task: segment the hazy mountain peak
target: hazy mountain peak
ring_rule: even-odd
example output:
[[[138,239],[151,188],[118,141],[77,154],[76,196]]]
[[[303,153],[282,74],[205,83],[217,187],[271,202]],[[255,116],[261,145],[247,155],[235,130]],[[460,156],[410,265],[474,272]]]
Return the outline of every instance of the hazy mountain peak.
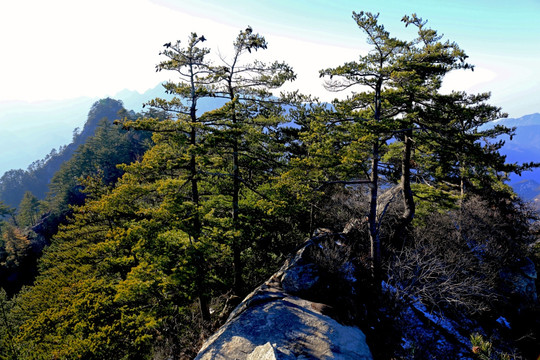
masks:
[[[0,102],[0,125],[2,129],[0,136],[0,176],[10,169],[25,169],[33,162],[39,159],[43,159],[53,149],[69,144],[73,137],[74,129],[83,127],[86,121],[89,109],[98,98],[81,97],[71,99],[34,102],[13,101],[7,102]],[[156,97],[163,96],[164,92],[162,86],[159,84],[142,94],[134,90],[125,89],[110,97],[122,101],[126,109],[138,112],[142,110],[142,104]]]
[[[540,113],[535,113],[533,114],[526,115],[519,118],[507,118],[501,119],[494,121],[495,124],[500,125],[511,127],[515,126],[519,127],[528,126],[533,126],[540,125]]]

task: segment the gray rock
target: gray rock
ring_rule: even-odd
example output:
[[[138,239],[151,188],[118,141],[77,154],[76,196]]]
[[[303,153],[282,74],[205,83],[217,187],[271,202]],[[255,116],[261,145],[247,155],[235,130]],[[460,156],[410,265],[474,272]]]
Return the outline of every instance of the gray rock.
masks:
[[[303,294],[308,293],[319,283],[320,277],[318,267],[314,264],[304,264],[306,265],[295,266],[289,269],[284,274],[282,278],[282,286],[285,292],[292,294],[301,296]]]
[[[290,293],[302,293],[318,285],[319,277],[315,266],[306,262],[302,255],[307,246],[318,246],[312,242],[308,242],[296,255],[285,263],[281,270],[253,292],[233,311],[224,325],[206,341],[195,360],[255,360],[324,359],[355,360],[373,359],[362,330],[356,327],[343,325],[323,313],[326,305],[303,299]]]
[[[355,327],[341,325],[336,321],[318,312],[316,304],[294,297],[287,297],[282,299],[261,303],[249,308],[227,323],[207,341],[196,358],[200,360],[221,359],[260,359],[264,358],[280,360],[285,359],[297,359],[302,356],[306,359],[334,359],[351,360],[372,359],[370,351],[365,341],[365,337],[361,330]],[[267,344],[273,344],[270,348]]]
[[[268,342],[263,345],[256,347],[254,351],[250,354],[248,355],[247,360],[277,360],[273,346]]]

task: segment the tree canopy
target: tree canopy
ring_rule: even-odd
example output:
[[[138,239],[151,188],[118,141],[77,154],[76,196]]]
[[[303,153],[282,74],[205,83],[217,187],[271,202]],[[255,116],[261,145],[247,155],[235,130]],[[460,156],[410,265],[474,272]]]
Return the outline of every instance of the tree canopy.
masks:
[[[502,136],[513,135],[513,129],[498,126],[483,128],[486,123],[504,116],[500,108],[489,104],[489,94],[441,93],[444,77],[451,71],[474,69],[462,48],[427,27],[427,22],[414,14],[401,20],[416,30],[416,37],[406,41],[391,36],[374,13],[354,12],[353,17],[371,49],[354,61],[319,71],[328,89],[348,93],[344,99],[325,104],[300,93],[276,94],[283,84],[297,77],[287,62],[261,62],[258,53],[271,50],[265,38],[248,26],[233,40],[230,54],[203,47],[207,37],[192,32],[185,41],[165,42],[156,71],[168,71],[175,78],[162,84],[167,97],[150,100],[141,114],[126,111],[118,101],[106,98],[95,103],[83,132],[73,135],[78,147],[51,178],[48,197],[44,201],[26,191],[16,210],[1,202],[0,272],[22,267],[40,236],[52,237],[40,259],[35,280],[15,294],[0,292],[0,357],[8,359],[53,358],[126,359],[193,358],[202,340],[228,316],[233,302],[268,277],[299,244],[323,226],[340,233],[344,228],[354,251],[351,268],[370,285],[375,299],[381,299],[383,281],[432,307],[481,312],[495,308],[490,301],[503,267],[511,267],[528,252],[530,215],[504,182],[509,172],[520,172],[538,164],[508,164],[499,152]],[[27,172],[10,171],[0,182],[0,190],[25,181]],[[497,230],[482,238],[467,217],[483,216],[482,230],[497,223]],[[220,100],[212,110],[201,111],[202,101]],[[444,246],[451,246],[460,256],[446,256]],[[445,239],[427,239],[430,228],[434,238],[449,234]],[[41,171],[46,165],[39,163],[30,173]],[[450,284],[457,292],[433,285]],[[462,271],[450,279],[444,278],[452,271]],[[475,295],[466,290],[474,284]]]

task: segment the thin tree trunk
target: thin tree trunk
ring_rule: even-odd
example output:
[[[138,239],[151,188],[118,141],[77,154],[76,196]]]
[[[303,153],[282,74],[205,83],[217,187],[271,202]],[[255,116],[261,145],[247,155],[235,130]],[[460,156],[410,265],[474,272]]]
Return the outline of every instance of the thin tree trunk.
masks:
[[[459,206],[460,210],[462,210],[463,204],[465,197],[465,189],[466,185],[465,172],[466,172],[465,168],[465,164],[461,160],[460,162],[461,165],[460,170],[460,191]]]
[[[210,321],[211,317],[209,309],[209,301],[204,288],[204,279],[206,275],[206,272],[204,268],[204,257],[198,249],[195,249],[195,253],[196,287],[197,287],[196,292],[199,299],[199,306],[203,322],[206,323]],[[190,174],[191,180],[192,200],[195,208],[193,220],[194,228],[194,242],[198,242],[200,239],[202,231],[202,226],[199,211],[199,195],[196,158],[195,154],[191,152],[190,159]],[[197,121],[196,110],[196,99],[194,81],[193,76],[191,76],[191,96],[192,102],[190,110],[190,117],[192,122],[190,134],[190,144],[192,148],[191,151],[194,151],[197,144],[197,131],[195,127],[195,122]],[[193,69],[191,73],[193,74]]]
[[[238,142],[235,136],[233,143],[233,200],[232,198],[233,206],[233,228],[237,233],[239,222],[239,193],[240,181],[239,167],[238,146]],[[233,250],[234,280],[234,290],[236,294],[240,294],[242,287],[242,275],[241,252],[239,241],[237,234],[234,235]]]
[[[400,184],[404,209],[394,233],[393,240],[394,246],[402,247],[406,237],[407,228],[412,221],[415,215],[415,205],[410,181],[411,175],[412,136],[412,130],[408,129],[405,133],[404,142],[404,148],[401,163],[401,179]]]
[[[195,249],[196,255],[195,254],[196,268],[196,281],[197,293],[199,300],[199,305],[203,321],[206,322],[210,321],[209,303],[208,298],[205,293],[204,284],[204,278],[206,274],[204,267],[204,257],[198,249]],[[199,242],[202,231],[202,227],[199,214],[199,200],[198,183],[195,154],[192,153],[190,161],[192,196],[192,200],[195,206],[193,219],[194,229],[194,241]],[[192,128],[191,135],[191,141],[192,145],[195,145],[196,137],[195,129]]]
[[[371,187],[370,210],[368,218],[370,237],[372,268],[372,274],[375,286],[380,287],[382,262],[381,257],[381,247],[379,229],[379,223],[377,219],[378,186],[378,180],[379,154],[380,148],[379,137],[374,142],[372,150],[371,183]],[[375,106],[374,119],[376,122],[380,122],[381,114],[381,100],[382,78],[379,78],[375,92]]]
[[[370,237],[372,268],[372,274],[376,284],[381,275],[381,247],[378,227],[377,214],[378,186],[379,146],[378,139],[373,145],[371,177],[371,185],[370,210],[368,218]]]
[[[242,275],[241,248],[239,242],[240,239],[237,235],[239,228],[239,203],[240,181],[239,156],[239,143],[238,138],[239,134],[236,133],[237,127],[236,105],[234,102],[231,106],[231,115],[233,134],[232,146],[233,154],[233,183],[232,206],[232,224],[234,231],[232,247],[233,253],[234,281],[233,286],[233,290],[237,295],[241,294],[242,288]],[[229,82],[229,94],[232,102],[234,100],[234,90]]]

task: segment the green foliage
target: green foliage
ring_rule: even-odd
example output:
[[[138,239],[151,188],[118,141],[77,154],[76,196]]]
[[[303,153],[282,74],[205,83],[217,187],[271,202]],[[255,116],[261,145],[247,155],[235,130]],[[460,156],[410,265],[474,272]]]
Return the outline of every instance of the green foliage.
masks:
[[[22,234],[21,230],[13,225],[9,224],[5,224],[2,228],[2,238],[0,244],[0,264],[2,267],[13,268],[18,267],[28,255],[30,244],[30,242],[26,236]]]
[[[33,184],[36,178],[31,174],[21,169],[16,170],[10,170],[4,173],[0,179],[0,200],[7,205],[15,207],[19,204],[26,190],[29,189],[35,191]]]
[[[22,200],[18,207],[17,222],[18,225],[24,227],[30,227],[36,224],[39,218],[41,211],[41,205],[39,200],[28,190],[24,195]]]
[[[23,323],[17,340],[34,353],[70,357],[99,358],[110,356],[133,358],[150,356],[154,351],[163,352],[156,344],[169,344],[169,351],[181,352],[181,348],[188,348],[189,332],[209,324],[178,321],[192,317],[194,299],[200,299],[203,319],[207,299],[227,292],[234,282],[232,267],[234,248],[241,250],[240,260],[247,268],[244,280],[251,286],[265,278],[294,245],[284,232],[299,235],[283,188],[273,186],[272,181],[281,171],[284,142],[280,139],[281,107],[271,101],[265,87],[274,88],[292,76],[284,64],[271,64],[263,71],[263,64],[230,66],[230,76],[206,65],[204,58],[208,51],[197,47],[202,39],[193,33],[186,49],[179,44],[166,46],[165,54],[169,59],[157,66],[159,70],[176,70],[181,75],[179,84],[166,83],[166,91],[178,96],[170,101],[155,99],[147,105],[164,115],[165,119],[150,117],[123,121],[124,128],[152,131],[154,144],[139,161],[117,168],[124,174],[114,186],[110,180],[119,176],[108,163],[118,163],[114,157],[123,155],[124,132],[105,122],[97,129],[96,134],[53,179],[51,208],[76,202],[69,200],[70,192],[83,187],[88,194],[85,204],[75,208],[73,221],[59,232],[40,264],[40,275],[35,285],[19,295],[18,301],[24,304]],[[221,91],[231,102],[222,108],[198,117],[196,109],[198,99]],[[235,56],[266,46],[262,37],[242,32],[235,44]],[[226,93],[226,81],[235,83],[235,93]],[[231,199],[236,199],[237,216],[231,216]],[[191,69],[188,78],[183,76],[185,67]],[[230,150],[236,145],[236,157]]]
[[[498,152],[502,143],[489,142],[500,135],[512,134],[512,129],[481,130],[482,125],[502,115],[498,108],[488,105],[488,94],[439,93],[444,75],[453,70],[470,68],[464,52],[454,43],[446,41],[415,15],[403,17],[404,24],[417,27],[417,38],[407,42],[392,37],[373,14],[361,12],[352,15],[372,49],[356,61],[319,72],[329,89],[339,91],[357,87],[362,90],[330,105],[296,93],[278,98],[271,93],[296,76],[285,62],[264,63],[251,57],[268,46],[266,40],[249,27],[237,34],[231,57],[210,62],[211,50],[201,46],[206,37],[192,33],[186,42],[166,43],[157,70],[174,72],[178,80],[164,83],[164,90],[173,98],[151,100],[145,113],[137,117],[125,111],[119,101],[103,98],[91,108],[87,125],[73,140],[95,131],[52,178],[47,207],[49,214],[40,225],[56,235],[40,261],[37,280],[10,300],[0,293],[1,310],[0,343],[8,348],[5,358],[119,359],[192,358],[201,340],[221,319],[210,307],[232,290],[240,295],[269,276],[303,237],[321,225],[356,226],[358,255],[335,248],[325,269],[336,273],[335,261],[372,261],[375,268],[398,288],[434,307],[483,311],[491,305],[498,270],[526,252],[528,217],[516,210],[502,172],[518,172],[535,164],[509,165]],[[14,224],[3,221],[0,251],[2,266],[15,268],[23,263],[31,242]],[[38,199],[29,192],[25,194],[14,220],[21,226],[34,226],[40,213]],[[202,113],[198,109],[205,98],[224,99],[221,107]],[[26,174],[10,172],[0,185],[23,183]],[[397,240],[409,240],[382,247],[380,242],[398,232]],[[0,213],[5,219],[16,212],[1,202]],[[69,219],[57,232],[47,221],[58,223],[69,214]],[[381,272],[383,259],[391,259],[388,275]],[[103,118],[111,114],[124,117],[115,124]],[[370,256],[364,238],[370,236],[373,247]],[[475,198],[473,193],[492,198],[490,203]],[[394,198],[404,199],[400,206],[393,202]],[[398,183],[400,196],[392,187]]]
[[[8,297],[4,289],[0,287],[0,359],[5,360],[13,360],[18,359],[18,345],[14,342],[15,324],[12,313],[13,307],[13,303]]]
[[[80,145],[84,144],[89,137],[93,136],[98,125],[102,119],[107,118],[112,121],[118,117],[118,112],[123,110],[122,102],[108,98],[95,102],[89,112],[87,120],[83,129],[80,133],[75,132],[72,142],[68,145],[62,146],[57,150],[53,149],[44,159],[38,160],[31,164],[26,171],[21,169],[7,171],[0,179],[0,200],[12,206],[17,206],[22,199],[26,191],[30,191],[39,199],[44,199],[47,193],[49,184],[54,174],[60,169],[62,164],[69,160],[73,155]]]
[[[513,355],[503,352],[496,351],[493,349],[493,345],[491,341],[486,340],[481,334],[477,333],[470,334],[470,339],[472,347],[471,349],[476,359],[481,360],[504,360],[519,359],[522,357],[517,357]]]
[[[312,112],[301,136],[308,150],[308,156],[318,167],[319,183],[367,183],[370,188],[370,206],[366,212],[369,224],[374,272],[381,266],[381,236],[390,236],[380,232],[384,218],[377,208],[386,206],[379,201],[380,184],[397,183],[401,190],[402,214],[392,229],[391,244],[402,243],[409,233],[410,225],[419,209],[421,217],[428,210],[425,198],[444,200],[443,209],[451,206],[457,190],[463,200],[466,193],[480,194],[495,193],[509,198],[509,192],[501,185],[505,175],[511,172],[519,173],[535,164],[518,165],[505,163],[505,158],[497,152],[504,143],[492,141],[502,135],[512,135],[514,130],[499,126],[489,130],[481,129],[484,124],[504,116],[497,107],[487,104],[489,94],[470,95],[462,92],[440,94],[443,79],[450,71],[474,68],[466,62],[467,56],[456,43],[442,40],[442,36],[426,26],[427,22],[413,14],[402,19],[406,26],[414,26],[418,36],[409,42],[395,38],[378,22],[378,15],[363,12],[353,13],[353,18],[366,37],[371,50],[366,55],[337,67],[321,70],[319,76],[328,78],[325,85],[330,91],[343,91],[355,88],[346,99],[334,102],[331,108],[323,108]]]
[[[48,210],[60,215],[68,211],[70,205],[81,205],[85,199],[79,179],[99,173],[105,185],[112,185],[122,174],[122,170],[117,165],[134,161],[145,150],[144,137],[135,136],[131,133],[122,129],[118,126],[111,124],[107,119],[103,119],[95,131],[95,135],[89,138],[62,167],[54,176],[51,181],[50,190],[47,201]]]
[[[194,285],[200,257],[204,257],[208,275],[203,286],[208,291],[220,288],[212,284],[212,277],[219,275],[220,257],[227,253],[226,247],[215,242],[210,234],[195,244],[185,230],[189,225],[189,202],[184,205],[182,194],[176,192],[186,181],[174,176],[175,172],[182,173],[182,168],[172,167],[167,157],[155,158],[156,154],[160,155],[182,147],[178,142],[163,143],[157,141],[156,146],[147,153],[141,162],[125,167],[127,172],[112,192],[89,202],[77,211],[74,223],[60,233],[42,261],[42,277],[50,279],[52,273],[62,277],[66,274],[78,273],[58,289],[58,284],[47,284],[46,288],[62,292],[75,286],[73,282],[88,278],[88,285],[100,282],[99,291],[108,291],[104,298],[92,305],[102,315],[96,316],[96,321],[112,324],[114,333],[106,329],[100,330],[98,324],[87,324],[77,317],[72,321],[85,330],[91,325],[99,335],[94,346],[82,357],[89,358],[100,358],[95,348],[106,354],[125,354],[129,359],[138,354],[151,354],[150,340],[158,338],[158,333],[175,323],[183,313],[181,309],[190,305],[198,290]],[[107,343],[119,344],[117,336],[130,345],[120,349],[110,347]],[[66,305],[56,306],[52,304],[49,312],[62,311]],[[181,345],[183,340],[177,338],[178,334],[167,334]],[[65,330],[58,329],[58,338],[66,338]],[[39,282],[32,290],[33,297],[40,289]],[[162,174],[160,165],[164,165],[168,173]],[[40,327],[35,331],[48,332],[46,327]],[[78,288],[77,293],[82,294],[87,290]],[[78,316],[78,308],[74,308],[74,316]],[[38,346],[45,346],[46,338]],[[81,343],[80,349],[89,348]],[[87,269],[88,273],[81,273],[82,269]],[[132,336],[133,329],[137,329],[137,333]],[[67,348],[75,346],[66,344]]]
[[[16,222],[15,217],[16,209],[9,206],[0,201],[0,217],[1,219],[5,219],[6,217],[10,217],[12,221]]]
[[[459,200],[459,195],[451,188],[442,186],[438,187],[435,187],[424,184],[413,184],[412,187],[416,200],[416,216],[414,222],[417,225],[421,225],[426,217],[434,213],[444,213],[458,208]]]
[[[208,125],[208,143],[212,148],[209,154],[212,165],[210,170],[215,179],[214,192],[221,194],[215,200],[224,200],[229,203],[215,204],[224,212],[227,207],[231,210],[230,223],[231,229],[227,234],[233,253],[234,275],[234,291],[240,294],[246,291],[243,280],[245,257],[249,252],[248,242],[252,241],[249,231],[255,226],[251,214],[258,212],[257,205],[272,206],[264,188],[282,167],[280,159],[283,154],[275,140],[279,137],[279,125],[285,122],[281,101],[271,97],[271,90],[279,88],[286,82],[295,79],[295,74],[287,64],[279,62],[267,64],[257,60],[250,61],[252,51],[267,49],[266,40],[249,27],[239,33],[233,45],[233,52],[230,60],[222,59],[222,65],[209,68],[212,83],[211,90],[213,96],[226,99],[227,103],[220,108],[206,113],[200,118]],[[242,201],[244,197],[251,201]]]

